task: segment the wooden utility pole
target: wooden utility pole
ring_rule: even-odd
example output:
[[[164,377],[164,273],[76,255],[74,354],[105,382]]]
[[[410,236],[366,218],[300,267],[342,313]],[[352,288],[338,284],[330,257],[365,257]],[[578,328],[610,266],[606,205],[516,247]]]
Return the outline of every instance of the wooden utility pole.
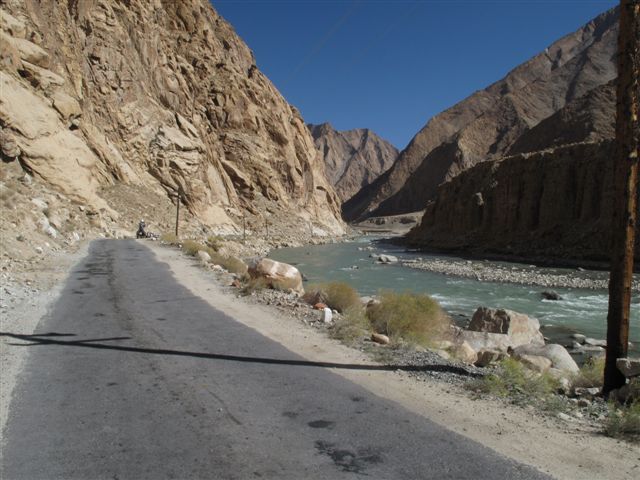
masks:
[[[175,230],[175,234],[178,239],[179,237],[179,215],[180,209],[181,195],[183,194],[183,190],[180,186],[176,195],[176,211]]]
[[[242,221],[243,231],[243,237],[242,241],[244,245],[246,242],[246,215],[243,211]]]
[[[612,246],[611,269],[609,287],[609,305],[607,323],[607,348],[605,366],[603,391],[605,395],[625,384],[626,380],[624,376],[616,367],[616,358],[627,357],[632,276],[634,260],[634,241],[637,217],[637,203],[638,163],[640,139],[639,103],[640,49],[640,0],[620,0],[620,27],[618,41],[618,69],[616,123],[616,138],[614,152],[614,212],[612,222]]]

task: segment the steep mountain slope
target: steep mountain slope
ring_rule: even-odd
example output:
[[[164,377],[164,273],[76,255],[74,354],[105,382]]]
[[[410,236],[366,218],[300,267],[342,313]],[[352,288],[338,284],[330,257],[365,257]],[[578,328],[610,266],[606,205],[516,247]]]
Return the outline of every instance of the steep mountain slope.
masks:
[[[556,147],[562,145],[581,142],[595,142],[606,139],[613,139],[615,135],[615,109],[616,95],[615,80],[595,88],[583,96],[571,102],[554,114],[522,134],[509,150],[508,155],[537,151]]]
[[[342,201],[348,200],[363,187],[369,184],[392,166],[399,153],[395,147],[368,129],[356,129],[344,131],[336,131],[328,122],[318,125],[308,125],[317,148],[323,156],[328,179],[335,188],[338,195]]]
[[[560,109],[567,103],[582,96],[591,90],[612,80],[616,76],[614,61],[617,33],[617,11],[613,9],[602,14],[577,31],[557,41],[540,54],[514,69],[503,79],[432,118],[401,153],[393,167],[375,182],[361,191],[343,206],[343,216],[351,220],[373,214],[378,215],[395,214],[423,209],[427,201],[434,197],[439,184],[454,177],[463,171],[481,162],[493,160],[504,156],[523,133]]]
[[[257,68],[251,51],[206,0],[5,0],[0,7],[1,32],[0,47],[0,137],[3,165],[15,162],[44,186],[101,218],[106,234],[122,223],[121,215],[135,203],[123,198],[124,192],[134,192],[144,204],[145,197],[168,200],[178,194],[196,223],[213,231],[236,231],[244,219],[255,232],[269,217],[272,231],[299,232],[300,221],[314,225],[317,233],[343,233],[338,197],[326,179],[322,162],[299,112],[288,104],[267,78]]]

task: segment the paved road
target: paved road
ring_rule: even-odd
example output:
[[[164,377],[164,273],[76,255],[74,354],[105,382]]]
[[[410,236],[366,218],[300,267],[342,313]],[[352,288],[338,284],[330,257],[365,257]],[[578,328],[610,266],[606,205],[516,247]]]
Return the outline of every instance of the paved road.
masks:
[[[547,478],[536,471],[512,461],[373,394],[322,367],[301,358],[208,305],[176,282],[166,265],[158,262],[142,242],[94,241],[87,258],[75,267],[60,299],[24,347],[24,336],[13,348],[30,348],[30,354],[13,401],[5,434],[4,459],[0,479],[22,479],[307,479],[377,478],[386,479],[525,479]]]

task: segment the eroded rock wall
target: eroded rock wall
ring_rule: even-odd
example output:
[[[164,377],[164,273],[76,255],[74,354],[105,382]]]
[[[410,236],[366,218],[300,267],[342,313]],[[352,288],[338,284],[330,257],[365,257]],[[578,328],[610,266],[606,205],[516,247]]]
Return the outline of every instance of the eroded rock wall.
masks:
[[[494,162],[482,163],[440,186],[435,200],[429,203],[421,224],[408,234],[408,243],[418,246],[465,252],[503,254],[532,258],[556,260],[581,260],[608,261],[610,254],[610,226],[612,211],[613,159],[613,141],[605,140],[600,142],[572,144],[534,153],[516,155]]]
[[[3,162],[17,161],[28,172],[72,200],[91,207],[112,222],[118,222],[119,211],[100,192],[120,184],[139,186],[167,197],[179,195],[191,214],[202,224],[221,231],[237,231],[243,216],[258,222],[271,217],[272,232],[280,226],[296,228],[301,219],[316,227],[316,233],[343,233],[338,198],[325,176],[324,166],[300,113],[285,101],[273,85],[257,68],[251,51],[206,0],[7,0],[0,5],[2,31],[0,41],[0,139]]]

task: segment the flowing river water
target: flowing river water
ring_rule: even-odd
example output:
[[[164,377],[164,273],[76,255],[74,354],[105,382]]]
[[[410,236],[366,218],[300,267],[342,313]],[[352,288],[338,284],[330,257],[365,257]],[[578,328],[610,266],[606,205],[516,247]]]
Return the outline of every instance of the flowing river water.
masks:
[[[590,338],[605,339],[608,295],[605,289],[551,288],[563,298],[557,301],[542,299],[541,292],[548,289],[542,286],[481,281],[406,267],[398,264],[380,264],[370,257],[371,253],[396,255],[400,260],[413,260],[417,258],[450,262],[465,261],[455,257],[408,252],[402,247],[378,241],[371,243],[372,237],[363,237],[354,242],[278,249],[271,252],[270,258],[294,265],[303,273],[310,283],[337,281],[347,282],[362,295],[375,295],[382,289],[404,292],[409,291],[427,294],[438,301],[441,305],[460,325],[464,325],[479,306],[510,309],[538,318],[544,334],[553,342],[571,344],[571,333],[581,333]],[[640,294],[634,293],[632,299],[630,330],[631,352],[635,357],[640,351]],[[528,270],[533,274],[576,274],[576,269],[544,268],[529,266]],[[504,269],[522,269],[523,265],[504,262],[485,262],[486,265]],[[607,273],[586,270],[578,273],[586,278],[602,279]]]

